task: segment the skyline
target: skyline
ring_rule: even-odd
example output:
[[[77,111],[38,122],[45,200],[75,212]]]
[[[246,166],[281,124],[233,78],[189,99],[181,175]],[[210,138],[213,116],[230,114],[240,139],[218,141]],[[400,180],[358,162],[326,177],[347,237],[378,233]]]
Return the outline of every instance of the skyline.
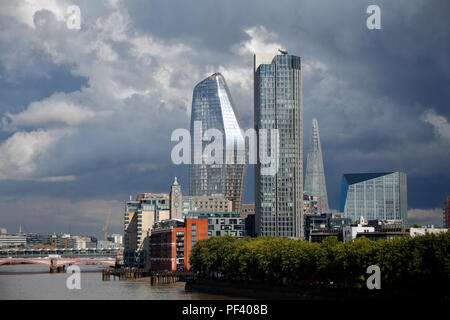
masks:
[[[253,53],[285,48],[303,59],[304,142],[309,141],[310,119],[317,118],[321,124],[321,141],[330,208],[338,209],[342,173],[400,171],[408,174],[408,207],[410,211],[410,222],[441,225],[445,194],[450,188],[449,156],[450,134],[448,101],[449,96],[450,66],[447,55],[450,44],[450,23],[444,16],[450,5],[444,1],[416,2],[400,1],[393,3],[378,1],[382,11],[382,30],[370,31],[365,26],[367,3],[322,1],[318,4],[312,1],[255,4],[251,1],[247,3],[204,4],[138,3],[72,1],[81,8],[82,20],[81,31],[68,30],[63,19],[66,1],[41,1],[37,7],[18,1],[13,4],[1,4],[0,35],[0,146],[0,226],[14,232],[20,223],[31,231],[43,232],[64,231],[70,226],[74,233],[90,232],[99,235],[108,209],[113,209],[111,232],[121,231],[124,201],[140,192],[160,192],[168,189],[174,176],[178,176],[184,194],[188,194],[188,168],[170,164],[170,132],[176,128],[189,128],[192,91],[197,82],[215,72],[221,72],[229,84],[244,130],[253,127],[253,88],[252,65]],[[248,166],[244,204],[253,201],[253,168]],[[432,214],[433,218],[417,219],[417,214]]]

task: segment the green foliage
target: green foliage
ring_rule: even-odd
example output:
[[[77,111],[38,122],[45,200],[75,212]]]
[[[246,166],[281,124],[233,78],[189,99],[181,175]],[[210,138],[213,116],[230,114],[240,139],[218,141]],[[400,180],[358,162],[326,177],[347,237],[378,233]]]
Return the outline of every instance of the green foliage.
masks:
[[[371,265],[376,265],[380,266],[383,287],[396,286],[422,286],[427,285],[446,289],[450,283],[450,232],[435,235],[429,234],[423,236],[394,238],[390,240],[381,240],[374,242],[362,237],[346,243],[339,242],[335,237],[326,238],[322,243],[312,243],[305,241],[276,237],[266,237],[238,239],[229,236],[223,237],[214,237],[199,241],[192,250],[190,258],[192,270],[211,274],[218,272],[228,278],[236,276],[278,282],[285,278],[288,282],[310,281],[310,280],[342,286],[364,285],[367,267]]]

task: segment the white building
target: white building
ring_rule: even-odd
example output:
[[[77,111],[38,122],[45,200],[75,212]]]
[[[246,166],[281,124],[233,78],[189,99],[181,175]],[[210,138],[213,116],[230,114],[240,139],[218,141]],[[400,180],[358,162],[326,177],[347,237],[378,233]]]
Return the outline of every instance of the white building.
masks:
[[[0,247],[18,246],[25,245],[27,244],[26,236],[16,235],[0,235]]]
[[[344,227],[343,230],[343,238],[344,242],[347,241],[356,239],[356,237],[358,233],[362,233],[375,232],[375,227],[371,226],[366,226],[365,218],[361,216],[359,220],[359,222],[356,226],[352,226]]]
[[[120,234],[113,234],[109,236],[114,240],[111,242],[115,242],[114,243],[122,245],[123,243],[123,236]]]
[[[421,228],[410,228],[410,235],[413,237],[419,235],[424,235],[430,233],[434,234],[438,234],[442,232],[447,232],[448,229],[446,228],[430,228],[425,227]]]
[[[111,241],[100,240],[98,241],[97,242],[97,248],[100,249],[120,249],[121,245],[120,243],[116,243]]]

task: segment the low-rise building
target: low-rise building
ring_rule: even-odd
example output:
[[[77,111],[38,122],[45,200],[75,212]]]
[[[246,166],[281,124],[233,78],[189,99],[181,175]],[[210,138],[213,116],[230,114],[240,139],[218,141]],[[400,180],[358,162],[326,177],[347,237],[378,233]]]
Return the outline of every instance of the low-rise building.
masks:
[[[26,241],[26,236],[24,235],[0,235],[0,247],[14,247],[25,246],[27,242]]]
[[[208,238],[208,218],[204,217],[188,218],[184,220],[168,220],[157,223],[151,234],[149,244],[149,266],[151,270],[158,271],[190,270],[189,257],[191,250],[197,241]]]
[[[120,243],[116,243],[111,241],[99,240],[97,243],[97,248],[100,249],[119,249],[121,248],[121,244]]]
[[[447,228],[429,228],[425,227],[419,228],[415,228],[411,227],[409,230],[409,234],[413,237],[419,235],[433,234],[437,234],[445,232],[449,231],[448,230]]]
[[[338,215],[334,215],[331,213],[324,213],[320,214],[311,214],[305,215],[304,219],[305,227],[304,226],[305,234],[305,239],[314,242],[320,242],[319,239],[322,239],[327,236],[338,235],[339,240],[343,241],[342,234],[342,230],[346,227],[350,226],[352,221],[348,218],[345,218]]]
[[[204,218],[208,219],[208,236],[210,237],[230,235],[239,238],[245,237],[245,220],[241,218],[239,214],[235,212],[214,212],[203,211],[199,212],[189,212],[187,217],[194,218]]]

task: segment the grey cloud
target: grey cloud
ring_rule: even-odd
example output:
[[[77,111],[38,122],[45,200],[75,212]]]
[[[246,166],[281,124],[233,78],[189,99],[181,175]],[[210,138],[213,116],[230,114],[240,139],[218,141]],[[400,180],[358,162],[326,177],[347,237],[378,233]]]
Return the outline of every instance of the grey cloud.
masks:
[[[212,72],[220,71],[225,75],[242,121],[247,128],[253,126],[252,54],[250,49],[281,46],[303,58],[304,137],[306,153],[311,117],[319,119],[331,208],[338,207],[340,179],[343,172],[400,170],[408,173],[409,206],[422,209],[439,207],[450,182],[447,130],[450,113],[448,107],[450,74],[448,1],[378,1],[382,11],[382,30],[370,31],[365,27],[366,9],[371,1],[239,1],[215,2],[208,1],[182,2],[176,1],[96,2],[72,1],[81,7],[82,29],[76,32],[68,30],[60,17],[66,3],[57,1],[55,6],[33,13],[21,2],[2,11],[0,38],[0,82],[15,90],[2,90],[4,98],[0,105],[0,118],[5,118],[0,135],[0,148],[12,150],[14,140],[30,143],[32,152],[21,167],[27,174],[20,174],[10,169],[13,160],[0,156],[0,171],[6,180],[0,180],[0,189],[8,193],[26,191],[27,195],[66,197],[82,200],[91,192],[97,200],[104,198],[122,200],[132,193],[143,191],[165,191],[173,175],[187,176],[185,167],[170,165],[170,133],[174,128],[188,127],[192,90],[196,83]],[[37,135],[53,140],[44,150],[31,139]],[[246,200],[253,201],[253,183],[247,183]],[[70,130],[70,134],[58,136],[55,130]],[[30,26],[35,19],[43,19],[42,25]],[[46,83],[45,87],[36,85],[35,92],[30,89],[37,82]],[[65,206],[62,211],[78,215]],[[15,181],[29,177],[33,182]]]

